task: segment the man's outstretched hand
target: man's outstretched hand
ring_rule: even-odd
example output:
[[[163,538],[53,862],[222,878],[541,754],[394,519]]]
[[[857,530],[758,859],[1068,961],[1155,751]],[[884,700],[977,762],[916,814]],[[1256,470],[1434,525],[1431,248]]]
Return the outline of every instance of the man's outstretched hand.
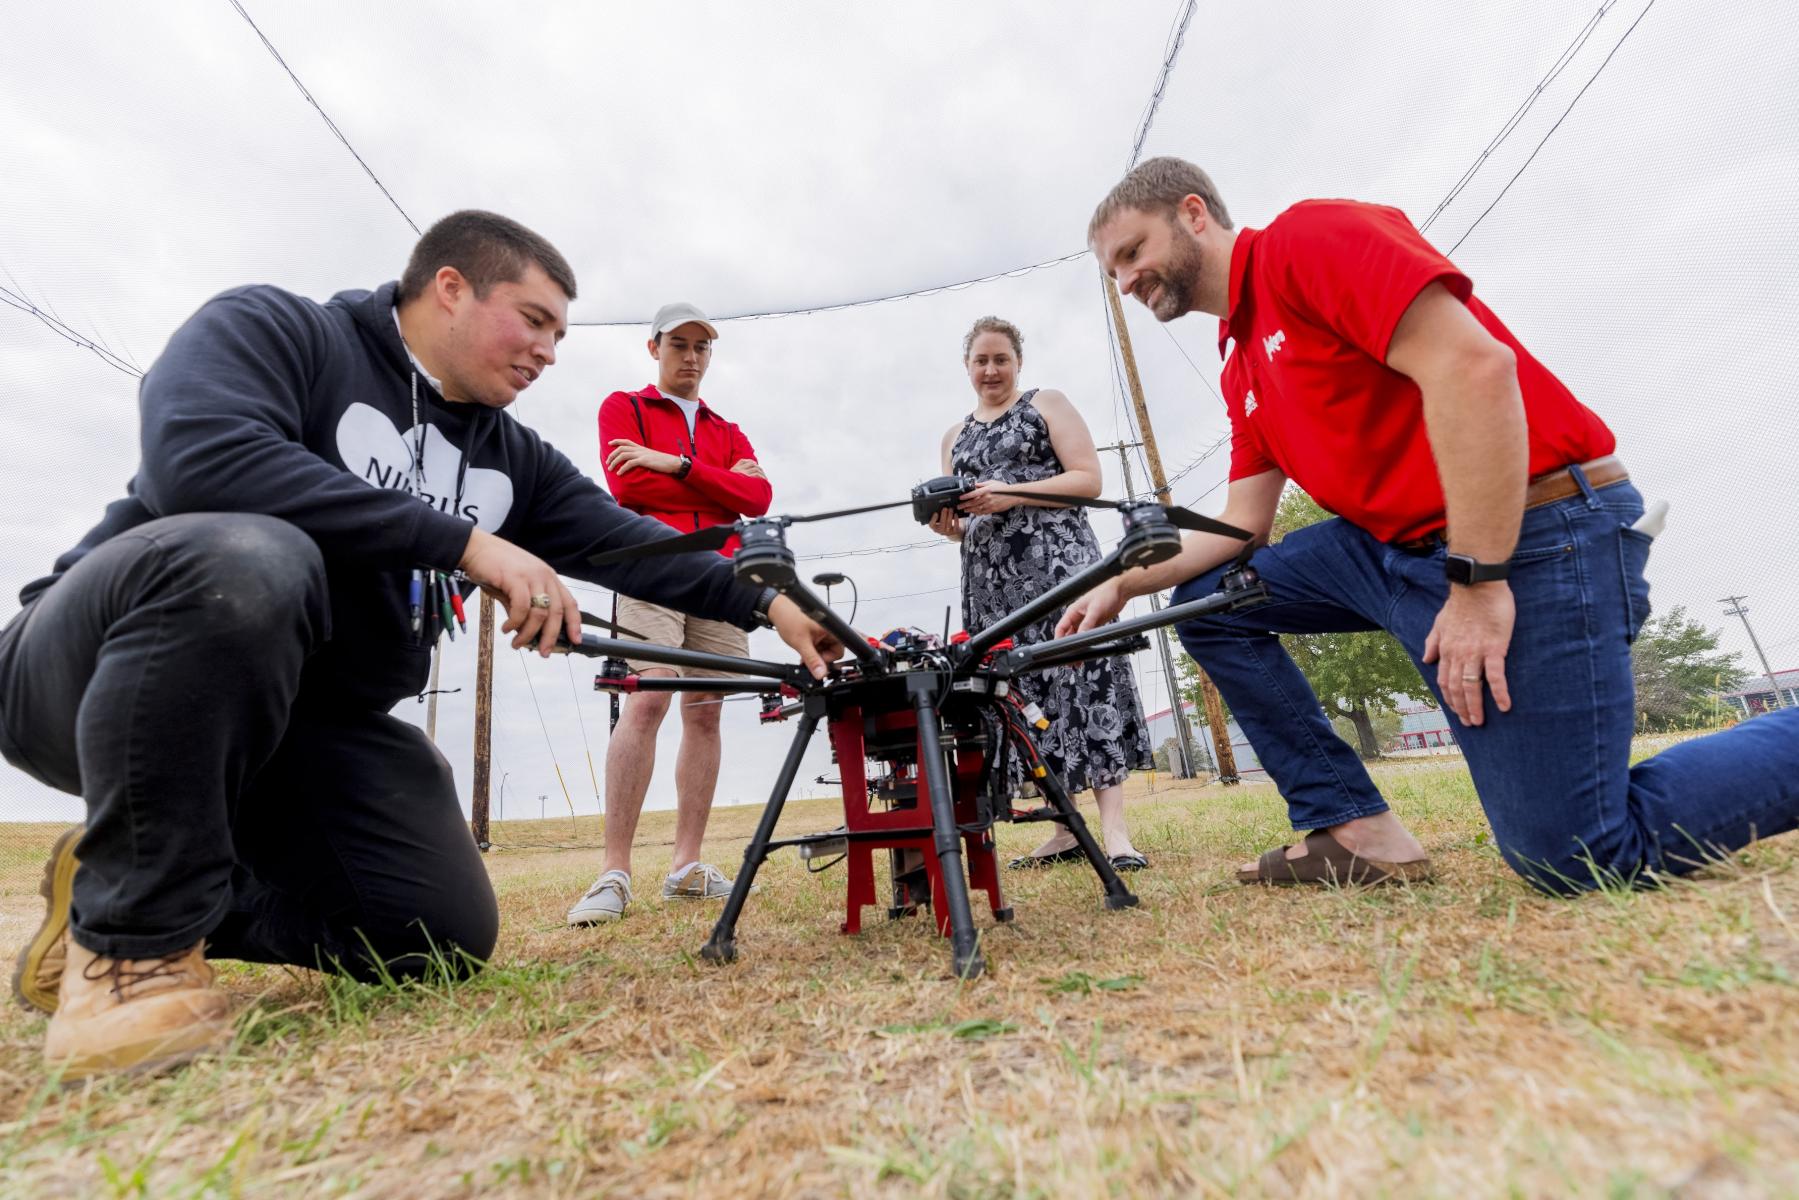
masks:
[[[1096,628],[1115,619],[1126,603],[1119,581],[1113,578],[1098,585],[1078,599],[1066,609],[1055,630],[1055,637],[1062,637]]]
[[[823,679],[827,672],[827,663],[843,656],[844,648],[835,636],[803,613],[793,601],[784,596],[777,596],[768,609],[768,619],[784,642],[798,653],[803,665],[815,679]]]
[[[508,541],[477,528],[472,531],[459,565],[465,576],[493,595],[504,607],[508,619],[501,627],[501,633],[516,633],[511,643],[514,650],[536,642],[539,654],[546,657],[552,652],[559,634],[565,632],[571,644],[579,644],[582,636],[580,610],[573,596],[546,562]],[[547,606],[533,603],[533,598],[547,598]]]

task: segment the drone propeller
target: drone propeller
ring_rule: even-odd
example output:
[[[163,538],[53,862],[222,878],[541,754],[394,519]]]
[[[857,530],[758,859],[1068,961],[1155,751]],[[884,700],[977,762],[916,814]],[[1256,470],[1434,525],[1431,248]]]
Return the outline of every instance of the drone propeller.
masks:
[[[710,527],[677,536],[610,550],[589,557],[588,562],[594,566],[607,566],[640,558],[689,552],[722,550],[731,538],[741,533],[748,520]],[[811,514],[773,516],[754,519],[784,525],[822,521],[909,505],[913,502],[909,499]]]
[[[813,522],[838,518],[909,505],[913,502],[909,498],[904,500],[856,507],[820,513],[769,518],[786,524]]]
[[[643,641],[649,641],[648,637],[590,613],[582,609],[579,614],[583,624],[597,627],[620,636]]]
[[[604,567],[639,558],[697,551],[720,551],[739,530],[738,525],[734,523],[708,527],[689,533],[618,548],[590,556],[588,561],[591,566]]]
[[[1162,506],[1171,524],[1191,531],[1211,533],[1251,542],[1254,536],[1250,532],[1195,512],[1185,507],[1170,504]],[[1133,506],[1124,502],[1065,494],[1005,490],[994,493],[1055,502],[1076,507],[1104,508],[1122,510]]]

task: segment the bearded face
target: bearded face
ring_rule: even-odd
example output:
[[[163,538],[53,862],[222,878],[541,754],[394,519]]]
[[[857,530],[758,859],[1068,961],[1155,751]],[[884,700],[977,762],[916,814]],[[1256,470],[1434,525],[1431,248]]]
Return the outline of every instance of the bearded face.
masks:
[[[1146,272],[1149,277],[1136,293],[1160,322],[1172,321],[1192,311],[1195,296],[1203,274],[1203,264],[1199,240],[1170,213],[1167,219],[1169,238],[1164,263]]]

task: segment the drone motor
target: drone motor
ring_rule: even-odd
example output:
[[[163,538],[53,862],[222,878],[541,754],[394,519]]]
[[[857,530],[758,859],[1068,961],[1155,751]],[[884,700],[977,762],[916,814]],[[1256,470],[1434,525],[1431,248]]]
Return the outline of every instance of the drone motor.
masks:
[[[779,520],[751,520],[741,523],[740,546],[733,559],[733,569],[738,578],[760,586],[781,589],[792,586],[798,582],[795,556],[786,543],[783,525]]]
[[[1124,528],[1124,535],[1119,547],[1122,564],[1128,568],[1144,567],[1172,558],[1181,551],[1180,531],[1169,518],[1167,510],[1161,504],[1150,502],[1123,505],[1120,510]]]

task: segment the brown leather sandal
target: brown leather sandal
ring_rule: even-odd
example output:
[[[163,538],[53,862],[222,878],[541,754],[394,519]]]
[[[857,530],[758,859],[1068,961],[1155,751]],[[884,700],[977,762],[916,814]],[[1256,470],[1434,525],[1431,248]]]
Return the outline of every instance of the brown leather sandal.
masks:
[[[1431,878],[1431,864],[1428,858],[1402,863],[1395,863],[1359,858],[1326,831],[1320,830],[1308,834],[1304,840],[1307,854],[1295,859],[1287,859],[1285,846],[1264,852],[1253,870],[1236,872],[1241,884],[1345,886],[1371,886],[1391,881],[1422,882]]]

